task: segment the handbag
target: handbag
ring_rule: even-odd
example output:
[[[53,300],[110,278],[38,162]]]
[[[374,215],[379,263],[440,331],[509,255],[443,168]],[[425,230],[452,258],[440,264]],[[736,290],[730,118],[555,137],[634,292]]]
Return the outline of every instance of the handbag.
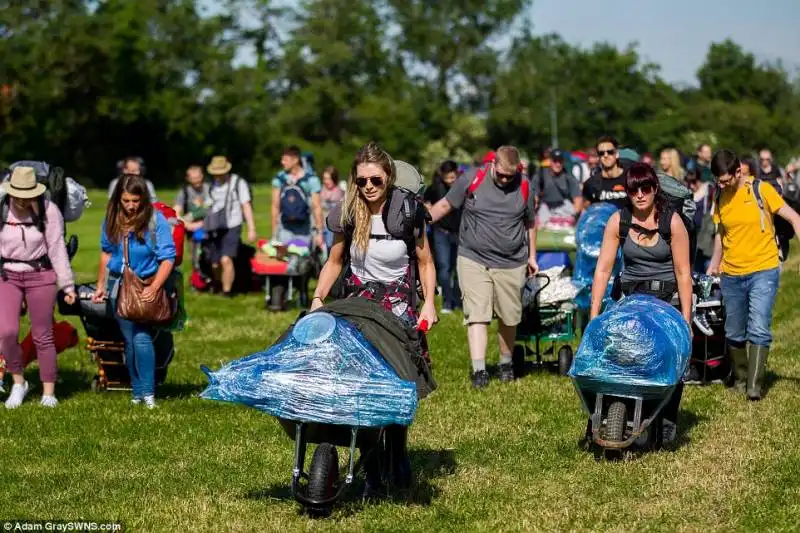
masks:
[[[157,292],[154,300],[150,302],[143,301],[142,296],[143,290],[153,282],[155,275],[145,280],[138,277],[129,265],[128,238],[127,234],[124,238],[123,253],[123,273],[117,303],[117,313],[119,317],[135,323],[150,324],[161,324],[170,323],[177,311],[177,291],[173,290],[169,293],[163,287]]]

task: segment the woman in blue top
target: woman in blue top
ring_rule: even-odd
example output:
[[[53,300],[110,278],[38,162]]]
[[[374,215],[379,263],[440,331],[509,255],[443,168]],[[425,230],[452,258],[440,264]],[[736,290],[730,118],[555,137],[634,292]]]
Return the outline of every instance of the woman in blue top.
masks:
[[[97,304],[108,297],[125,341],[125,354],[133,391],[132,403],[139,404],[143,402],[149,408],[155,408],[155,351],[153,343],[153,331],[150,325],[134,323],[116,316],[117,297],[122,277],[123,263],[123,237],[127,234],[129,238],[129,266],[140,279],[153,278],[152,283],[143,290],[142,297],[145,302],[154,300],[158,290],[164,286],[172,272],[176,251],[169,224],[162,214],[154,210],[146,183],[142,177],[134,175],[123,175],[107,207],[101,238],[101,253],[96,293],[93,299]]]

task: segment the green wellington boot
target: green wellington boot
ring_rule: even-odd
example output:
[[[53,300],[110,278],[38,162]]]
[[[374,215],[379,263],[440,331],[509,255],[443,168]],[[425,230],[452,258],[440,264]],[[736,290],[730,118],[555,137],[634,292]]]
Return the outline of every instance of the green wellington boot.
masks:
[[[733,388],[736,392],[745,393],[747,386],[748,364],[748,354],[747,347],[745,346],[738,348],[728,343],[728,349],[732,362],[732,366],[734,378],[735,379]]]
[[[749,345],[749,359],[747,377],[747,397],[751,400],[760,400],[762,396],[766,372],[766,366],[769,353],[769,347],[763,346]]]

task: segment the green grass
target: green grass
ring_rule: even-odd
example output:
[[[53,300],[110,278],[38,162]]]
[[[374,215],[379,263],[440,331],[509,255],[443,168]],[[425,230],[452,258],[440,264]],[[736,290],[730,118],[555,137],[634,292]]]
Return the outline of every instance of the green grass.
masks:
[[[764,402],[751,403],[719,386],[686,389],[682,406],[682,423],[676,448],[615,464],[597,461],[576,446],[586,424],[576,393],[567,379],[548,374],[532,374],[510,385],[493,384],[481,393],[469,389],[466,337],[458,314],[445,316],[429,337],[439,390],[420,404],[409,438],[416,482],[408,497],[379,504],[360,504],[351,492],[328,521],[313,521],[300,514],[288,491],[294,448],[274,419],[253,409],[197,399],[206,382],[199,365],[216,368],[222,363],[268,347],[297,313],[271,314],[264,311],[261,293],[228,301],[212,296],[187,293],[190,327],[176,336],[178,349],[156,411],[130,407],[128,393],[92,393],[88,386],[96,370],[86,351],[77,348],[59,355],[61,406],[51,411],[38,407],[40,388],[35,367],[27,374],[34,388],[29,401],[16,411],[0,410],[0,483],[0,518],[117,520],[131,531],[585,531],[788,531],[800,528],[800,364],[796,354],[800,317],[793,312],[800,297],[800,275],[785,274],[775,317],[776,343],[769,363],[776,380]],[[74,265],[79,281],[95,279],[103,196],[97,193],[94,206],[70,230],[79,233],[82,247]],[[268,190],[257,189],[256,210],[261,235],[267,235]],[[496,362],[497,349],[491,346],[489,359]]]

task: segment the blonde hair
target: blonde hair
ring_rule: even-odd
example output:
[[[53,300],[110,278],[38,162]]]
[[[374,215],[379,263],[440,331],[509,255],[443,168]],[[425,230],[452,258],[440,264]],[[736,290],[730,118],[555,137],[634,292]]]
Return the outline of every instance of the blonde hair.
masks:
[[[669,148],[662,151],[662,155],[666,153],[669,158],[670,169],[666,172],[671,176],[679,181],[684,182],[686,177],[686,174],[680,163],[680,155],[676,148]]]
[[[371,214],[367,202],[356,183],[358,165],[368,163],[379,164],[387,175],[384,191],[384,196],[395,183],[394,165],[390,156],[376,143],[370,142],[358,151],[351,166],[344,205],[343,204],[340,221],[343,228],[353,228],[353,234],[352,241],[355,245],[356,249],[365,254],[369,243],[369,236],[371,232]]]

